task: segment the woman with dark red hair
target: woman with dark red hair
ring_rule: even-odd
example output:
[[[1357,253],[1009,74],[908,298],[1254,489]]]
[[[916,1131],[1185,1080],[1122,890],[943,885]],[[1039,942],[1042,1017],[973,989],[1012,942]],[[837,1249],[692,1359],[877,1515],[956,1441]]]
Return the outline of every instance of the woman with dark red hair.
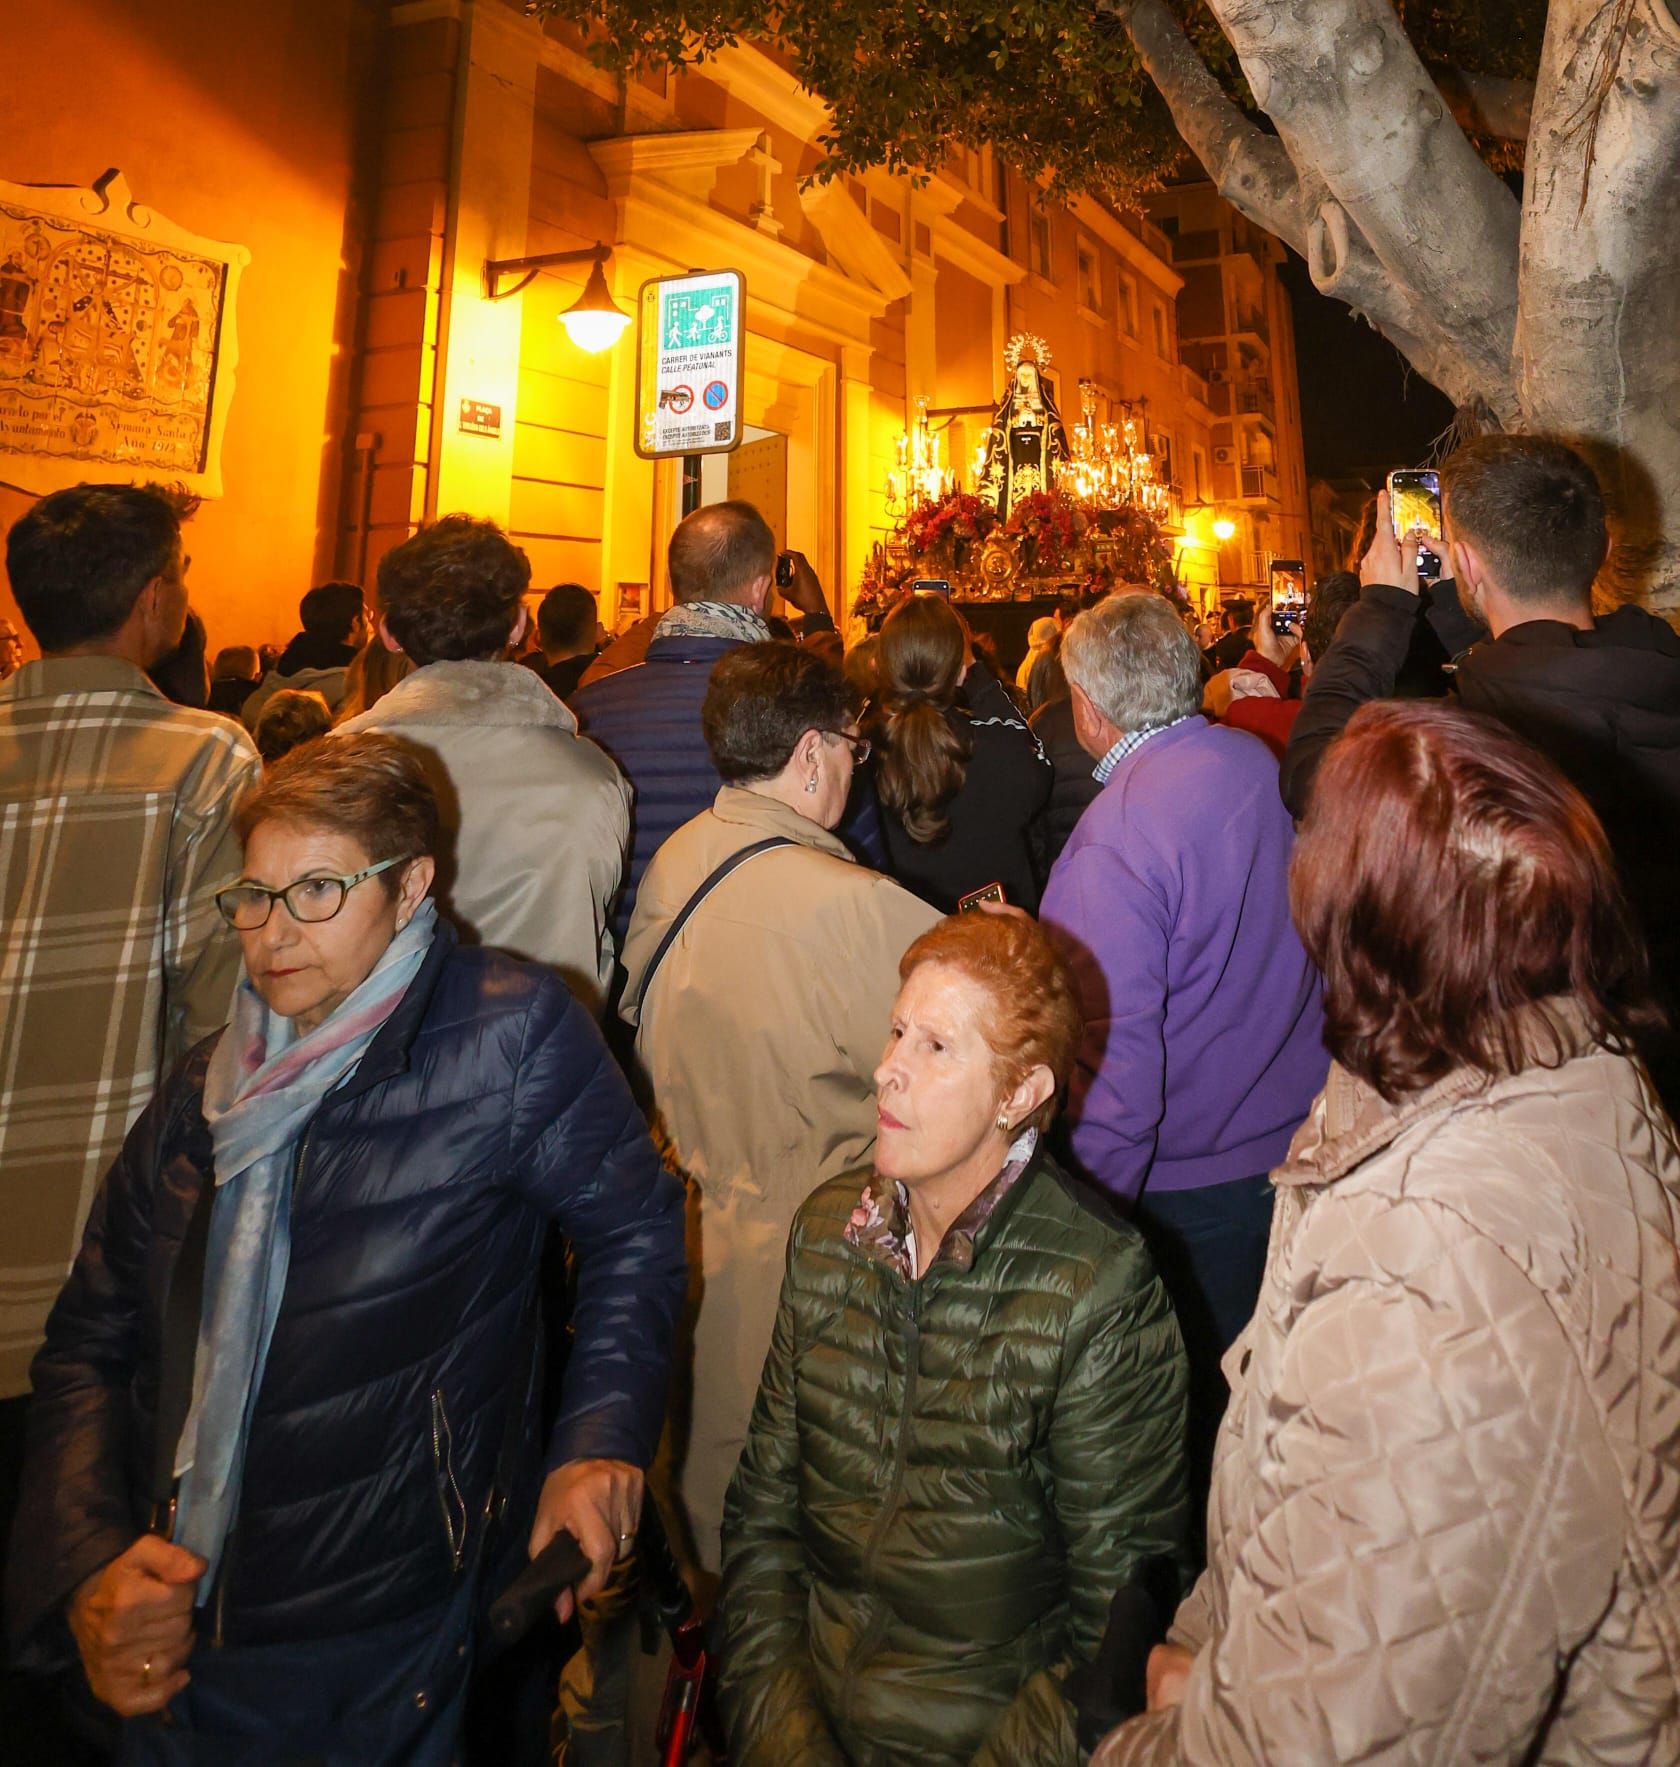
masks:
[[[1361,709],[1326,758],[1292,866],[1292,908],[1305,946],[1324,972],[1331,1075],[1281,1169],[1266,1278],[1255,1315],[1225,1363],[1234,1385],[1216,1456],[1206,1572],[1150,1663],[1150,1711],[1110,1733],[1092,1767],[1175,1761],[1680,1761],[1680,1148],[1634,1046],[1651,1021],[1645,958],[1593,811],[1551,764],[1500,726],[1443,704],[1384,703]]]

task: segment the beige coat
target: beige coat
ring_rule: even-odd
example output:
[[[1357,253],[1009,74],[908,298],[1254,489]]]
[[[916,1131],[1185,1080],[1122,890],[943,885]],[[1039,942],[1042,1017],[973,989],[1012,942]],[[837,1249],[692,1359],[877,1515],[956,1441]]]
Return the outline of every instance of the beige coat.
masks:
[[[611,758],[577,731],[576,718],[533,672],[506,662],[444,661],[421,668],[403,679],[366,712],[345,721],[332,734],[384,731],[411,744],[438,793],[447,846],[439,861],[439,895],[466,939],[554,967],[592,1011],[600,1013],[615,959],[606,915],[621,881],[628,837],[630,790]]]
[[[1154,1763],[1595,1763],[1680,1763],[1680,1149],[1641,1068],[1592,1045],[1570,1008],[1564,1062],[1490,1085],[1463,1070],[1395,1109],[1337,1067],[1281,1169],[1267,1273],[1254,1319],[1226,1358],[1234,1393],[1219,1443],[1208,1529],[1209,1568],[1179,1614],[1173,1638],[1197,1654],[1182,1706],[1123,1725],[1093,1758],[1093,1767]]]
[[[637,1029],[637,1048],[673,1158],[692,1182],[690,1270],[699,1305],[693,1340],[692,1416],[679,1485],[703,1567],[718,1569],[724,1495],[742,1448],[775,1316],[789,1229],[799,1204],[819,1183],[869,1163],[875,1137],[873,1071],[883,1052],[902,952],[940,915],[901,887],[855,863],[837,837],[774,799],[725,786],[711,809],[682,826],[655,855],[642,883],[623,955],[629,981],[621,1011]],[[644,999],[645,970],[673,918],[706,876],[729,855],[773,834],[800,843],[749,860],[706,898],[668,953]]]

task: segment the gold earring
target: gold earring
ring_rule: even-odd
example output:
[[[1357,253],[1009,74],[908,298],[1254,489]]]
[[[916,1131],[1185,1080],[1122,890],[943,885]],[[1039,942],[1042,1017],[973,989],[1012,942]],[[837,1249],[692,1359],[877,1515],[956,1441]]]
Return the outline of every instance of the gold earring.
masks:
[[[998,1132],[1007,1133],[1010,1127],[1006,1112],[1000,1112],[996,1120],[995,1126]]]

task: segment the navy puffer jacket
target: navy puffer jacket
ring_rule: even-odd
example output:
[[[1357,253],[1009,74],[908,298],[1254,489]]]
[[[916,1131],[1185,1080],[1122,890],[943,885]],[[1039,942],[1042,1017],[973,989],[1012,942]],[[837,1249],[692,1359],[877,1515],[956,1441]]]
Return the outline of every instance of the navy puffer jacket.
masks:
[[[615,942],[622,948],[643,874],[657,849],[680,827],[709,808],[722,784],[702,733],[701,713],[714,663],[741,642],[720,636],[654,638],[642,663],[616,672],[578,689],[570,703],[582,731],[610,754],[633,787],[629,859],[625,883],[610,916]],[[860,769],[839,835],[860,861],[880,870],[884,852],[874,790]],[[833,623],[805,620],[808,631]]]
[[[325,1101],[305,1132],[293,1198],[291,1264],[251,1428],[240,1509],[203,1628],[230,1643],[287,1643],[355,1632],[427,1609],[480,1570],[502,1495],[512,1496],[494,1551],[522,1544],[541,1460],[534,1430],[531,1319],[543,1236],[550,1220],[571,1238],[579,1270],[572,1355],[546,1465],[597,1455],[647,1465],[662,1423],[673,1322],[685,1285],[682,1190],[661,1167],[643,1123],[591,1017],[549,971],[486,950],[461,948],[443,923],[420,972],[348,1081]],[[34,1364],[28,1460],[8,1569],[8,1629],[24,1660],[46,1668],[72,1655],[64,1608],[77,1585],[130,1545],[146,1523],[162,1311],[177,1252],[213,1155],[200,1104],[212,1038],[187,1058],[136,1123],[96,1198],[80,1251]],[[497,1480],[506,1436],[514,1448]]]

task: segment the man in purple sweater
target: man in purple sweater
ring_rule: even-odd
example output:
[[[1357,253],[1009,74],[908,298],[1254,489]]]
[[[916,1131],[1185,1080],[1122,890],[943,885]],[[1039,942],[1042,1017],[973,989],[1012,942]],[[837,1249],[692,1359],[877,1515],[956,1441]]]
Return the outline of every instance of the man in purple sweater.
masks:
[[[1293,826],[1277,795],[1277,761],[1258,737],[1207,723],[1200,714],[1202,683],[1196,644],[1167,602],[1151,592],[1114,595],[1073,622],[1062,650],[1078,735],[1104,788],[1085,812],[1051,873],[1041,917],[1073,968],[1086,1022],[1068,1100],[1074,1150],[1089,1173],[1136,1215],[1178,1312],[1191,1363],[1191,1467],[1204,1489],[1227,1392],[1218,1361],[1247,1322],[1259,1291],[1272,1206],[1269,1170],[1280,1161],[1326,1076],[1319,980],[1290,923],[1287,877]]]

